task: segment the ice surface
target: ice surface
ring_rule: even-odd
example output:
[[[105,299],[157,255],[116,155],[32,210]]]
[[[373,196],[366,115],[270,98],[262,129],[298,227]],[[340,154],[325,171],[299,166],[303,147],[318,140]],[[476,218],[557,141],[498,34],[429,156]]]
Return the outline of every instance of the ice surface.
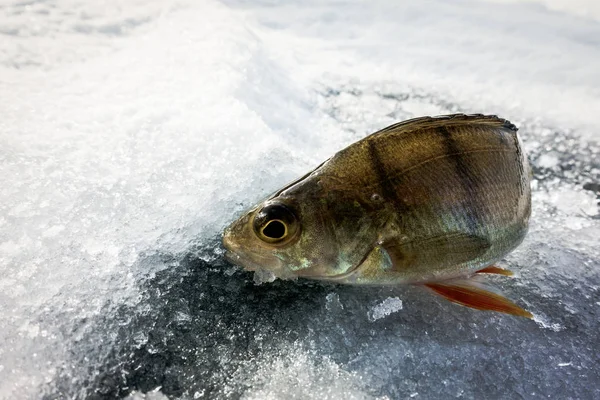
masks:
[[[125,397],[126,400],[166,400],[169,398],[160,392],[160,388],[158,388],[146,393],[136,392],[131,393],[129,396]]]
[[[397,297],[389,297],[379,304],[375,306],[369,311],[368,315],[370,320],[373,321],[383,318],[402,309],[403,305],[402,301]]]
[[[333,2],[197,2],[43,0],[0,4],[0,308],[0,398],[231,398],[266,399],[293,398],[600,398],[600,122],[600,13],[595,2],[521,1]],[[522,246],[500,264],[518,273],[516,279],[490,277],[513,299],[535,313],[534,321],[470,310],[443,301],[417,288],[355,288],[300,281],[254,284],[252,276],[224,262],[219,237],[222,228],[252,204],[353,141],[392,122],[416,116],[451,112],[496,113],[517,123],[534,168],[533,216],[530,233]]]

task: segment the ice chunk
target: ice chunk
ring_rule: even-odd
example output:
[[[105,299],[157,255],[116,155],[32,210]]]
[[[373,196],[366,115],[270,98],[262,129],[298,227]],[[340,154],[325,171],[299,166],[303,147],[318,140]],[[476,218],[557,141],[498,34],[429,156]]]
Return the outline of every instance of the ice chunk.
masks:
[[[370,320],[375,321],[385,317],[400,310],[402,310],[403,306],[403,302],[397,297],[388,297],[387,299],[373,307],[368,314]]]
[[[328,293],[325,299],[326,303],[326,309],[332,311],[343,310],[344,307],[340,301],[339,295],[336,293]]]
[[[272,271],[263,269],[259,269],[254,272],[254,281],[256,284],[260,284],[269,282],[273,282],[273,281],[278,278],[276,276]]]

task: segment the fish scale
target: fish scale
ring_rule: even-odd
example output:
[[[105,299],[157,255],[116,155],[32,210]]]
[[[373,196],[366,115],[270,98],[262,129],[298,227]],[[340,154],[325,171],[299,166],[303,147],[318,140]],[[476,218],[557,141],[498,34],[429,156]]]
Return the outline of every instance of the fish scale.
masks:
[[[483,287],[480,279],[468,279],[474,272],[501,273],[493,265],[521,243],[527,231],[531,207],[528,164],[520,145],[516,126],[496,116],[454,114],[447,116],[418,118],[398,123],[374,133],[340,151],[312,171],[278,191],[231,225],[224,233],[224,244],[231,260],[250,270],[263,269],[282,279],[308,278],[360,285],[382,285],[415,284],[425,286],[452,301],[478,309],[487,309],[525,316],[531,315],[497,293]],[[255,215],[273,215],[271,221]],[[264,237],[269,232],[276,237]],[[269,223],[273,229],[264,230]]]

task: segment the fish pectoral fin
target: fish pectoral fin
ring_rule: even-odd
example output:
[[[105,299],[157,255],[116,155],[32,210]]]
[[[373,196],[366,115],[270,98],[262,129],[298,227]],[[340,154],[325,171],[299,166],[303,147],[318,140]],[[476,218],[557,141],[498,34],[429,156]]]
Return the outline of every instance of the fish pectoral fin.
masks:
[[[475,272],[478,273],[497,274],[507,276],[513,276],[514,274],[512,271],[494,266],[492,265],[477,271]]]
[[[432,290],[437,294],[452,302],[468,307],[480,310],[486,310],[500,312],[532,319],[532,314],[517,305],[495,291],[493,288],[476,281],[467,279],[456,279],[447,281],[423,284],[427,287]]]
[[[399,272],[409,268],[427,268],[427,266],[438,265],[449,266],[458,265],[475,259],[487,251],[490,247],[489,243],[485,238],[461,232],[451,232],[445,234],[432,237],[418,238],[408,242],[402,242],[394,238],[382,241],[381,246],[385,249],[389,256],[392,263],[392,269]]]

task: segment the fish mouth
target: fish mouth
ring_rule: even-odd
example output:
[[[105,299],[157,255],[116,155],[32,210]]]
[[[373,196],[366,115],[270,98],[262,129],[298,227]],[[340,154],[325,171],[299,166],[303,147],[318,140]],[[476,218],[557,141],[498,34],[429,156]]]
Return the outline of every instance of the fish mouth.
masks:
[[[231,230],[229,227],[223,234],[222,242],[225,249],[225,253],[224,257],[227,261],[231,263],[242,267],[249,270],[254,270],[247,267],[249,265],[248,260],[240,256],[239,247],[240,246],[236,245],[231,235]]]
[[[237,247],[234,242],[232,238],[232,236],[231,227],[229,227],[223,232],[222,239],[222,243],[225,248],[228,252],[233,250]]]
[[[243,250],[242,252],[239,245],[234,244],[228,236],[223,237],[223,244],[226,250],[224,256],[225,260],[231,263],[239,266],[248,271],[269,270],[270,268],[265,267],[264,263],[256,262],[252,254],[248,255]]]
[[[228,250],[226,250],[224,257],[228,262],[235,264],[239,264],[240,257],[235,252]]]
[[[248,271],[255,271],[259,269],[265,269],[247,258],[240,256],[240,254],[234,251],[226,250],[224,258],[229,262],[239,266]]]

